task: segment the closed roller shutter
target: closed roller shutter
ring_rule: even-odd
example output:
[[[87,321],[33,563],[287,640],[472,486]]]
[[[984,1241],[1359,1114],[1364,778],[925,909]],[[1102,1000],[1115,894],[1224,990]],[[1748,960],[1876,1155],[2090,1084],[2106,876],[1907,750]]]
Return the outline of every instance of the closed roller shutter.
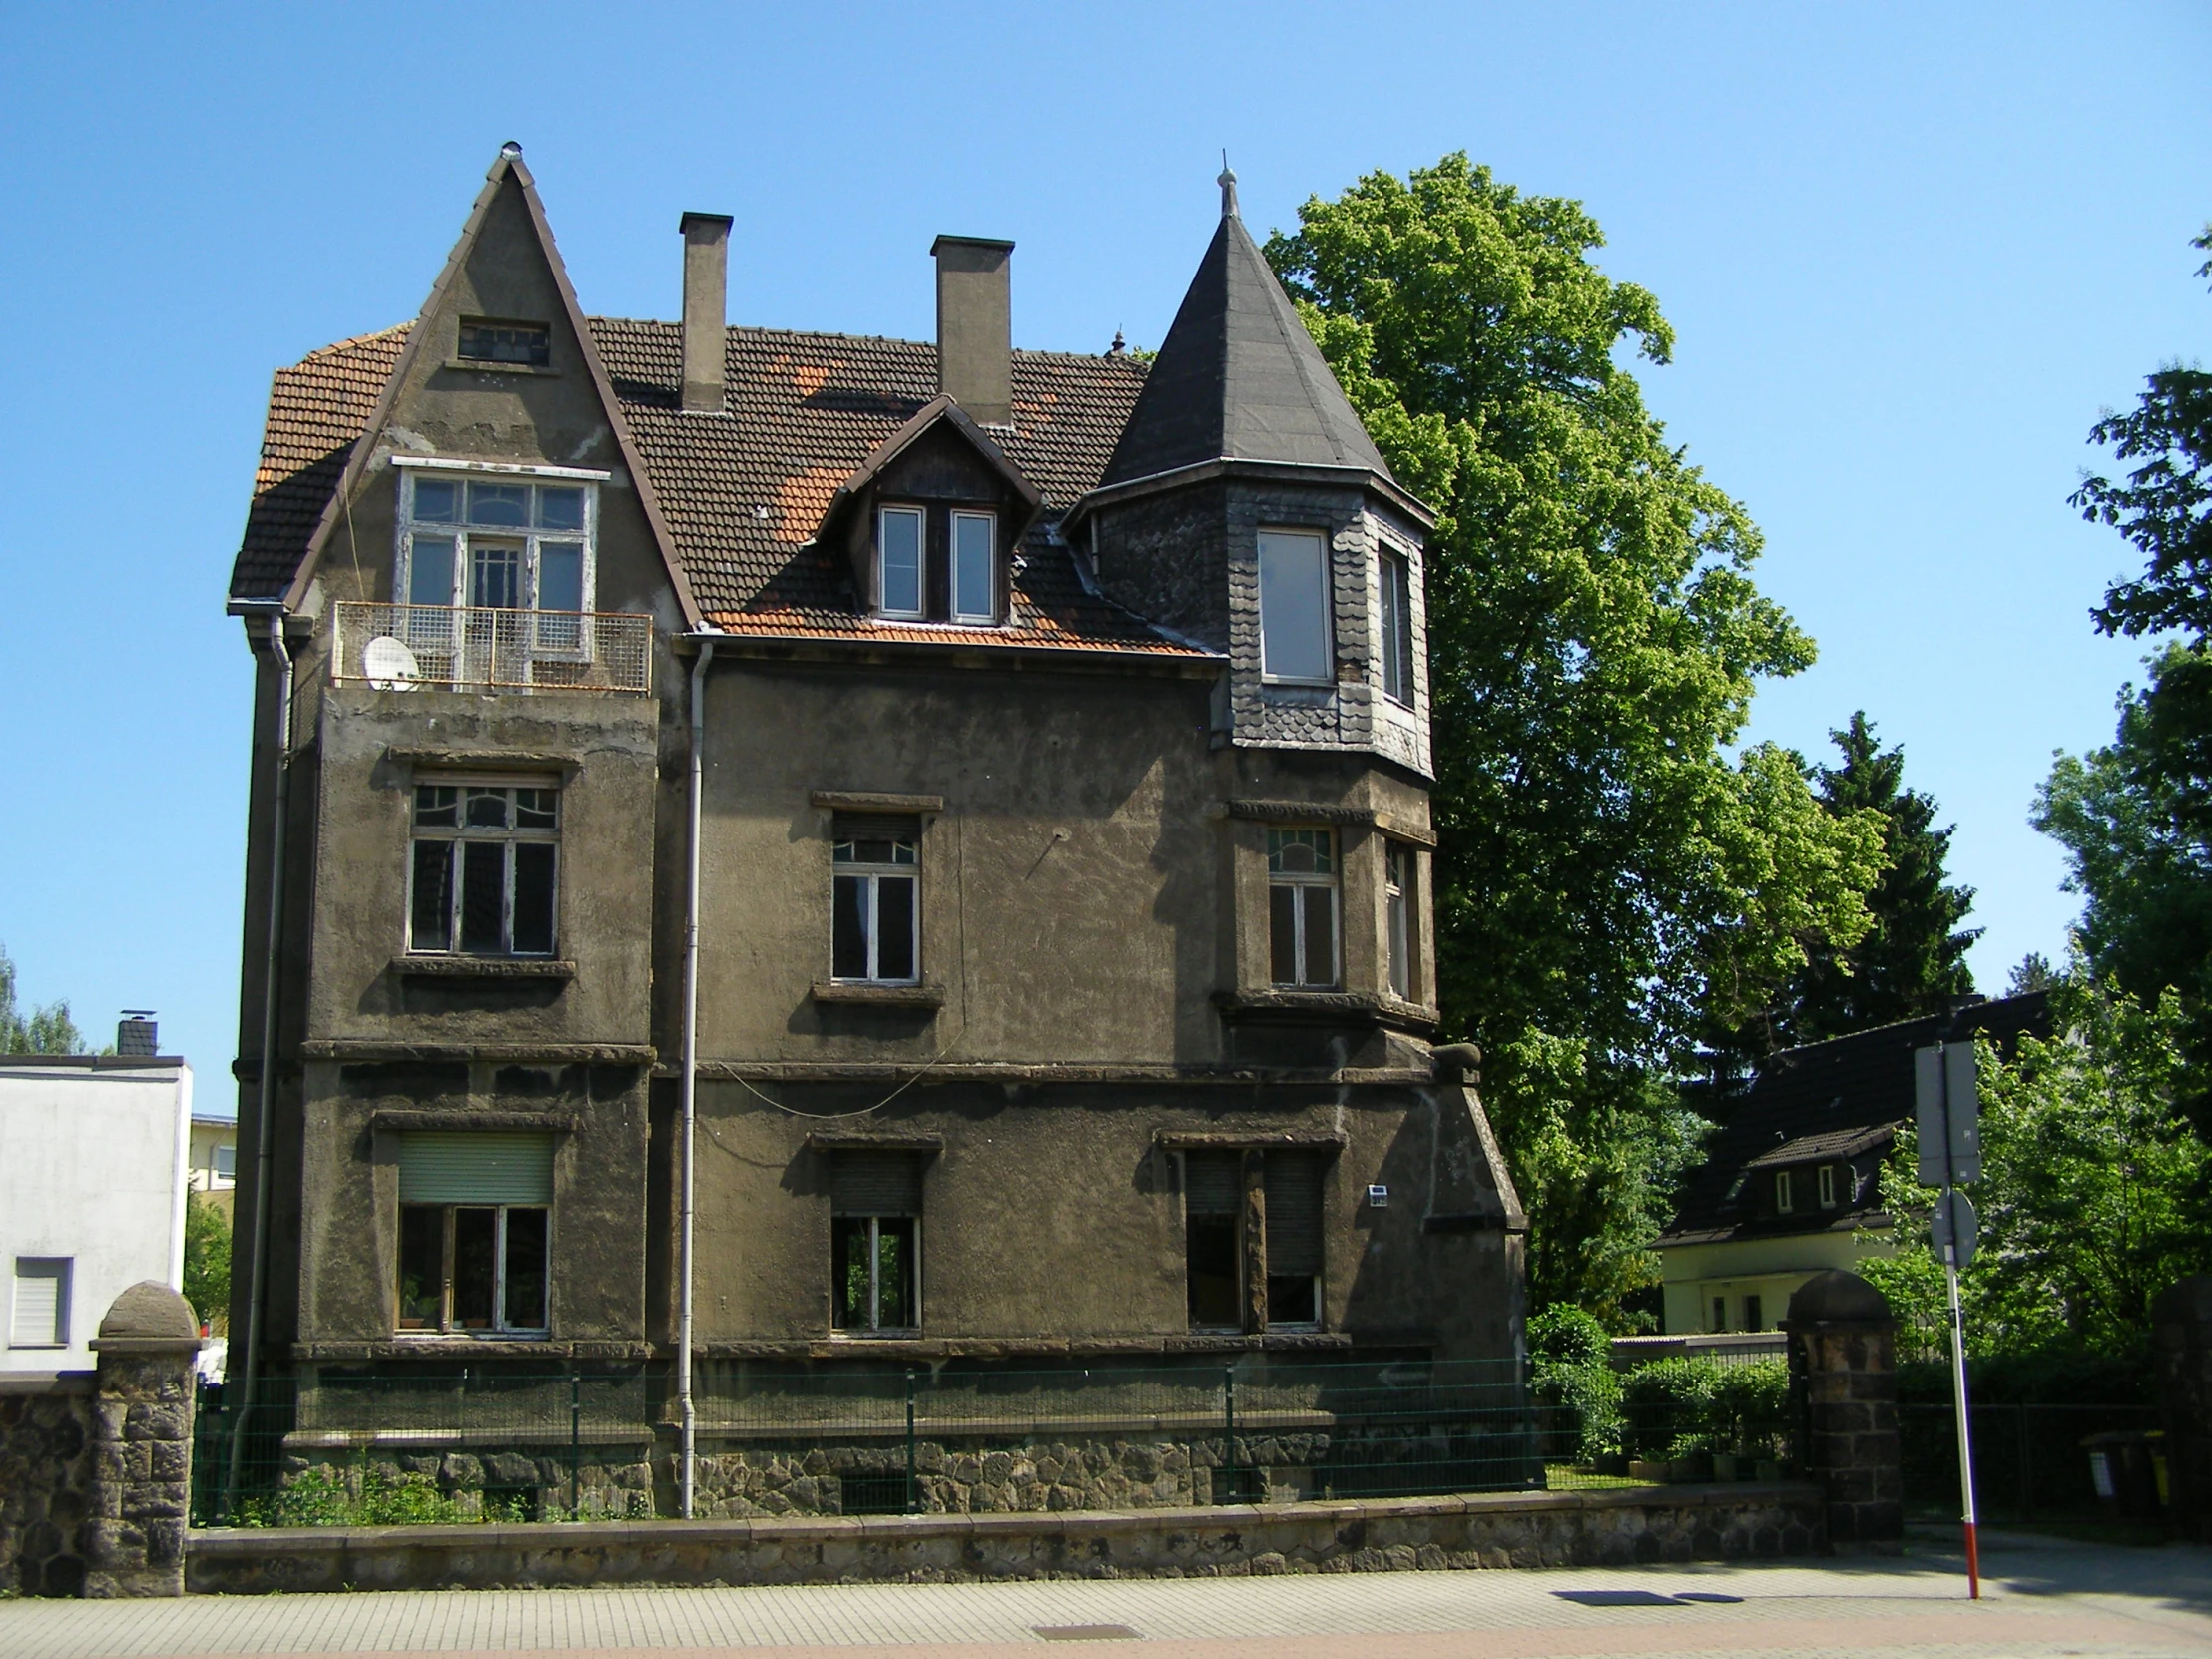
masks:
[[[1192,1152],[1185,1153],[1186,1189],[1186,1213],[1193,1215],[1234,1215],[1241,1209],[1242,1173],[1242,1154],[1235,1152]]]
[[[17,1347],[61,1347],[68,1343],[66,1312],[69,1260],[63,1259],[20,1258],[16,1260],[10,1342]]]
[[[910,815],[880,815],[837,813],[832,817],[832,839],[837,841],[867,839],[894,839],[918,841],[920,833],[920,819]]]
[[[1323,1253],[1322,1208],[1322,1155],[1307,1151],[1269,1151],[1265,1164],[1267,1269],[1272,1276],[1312,1276],[1321,1274]]]
[[[552,1198],[554,1137],[543,1133],[498,1131],[409,1132],[399,1137],[400,1199],[406,1203],[459,1204],[549,1204]]]
[[[832,1154],[831,1197],[833,1214],[859,1216],[918,1216],[921,1212],[922,1157],[902,1152],[848,1151]]]

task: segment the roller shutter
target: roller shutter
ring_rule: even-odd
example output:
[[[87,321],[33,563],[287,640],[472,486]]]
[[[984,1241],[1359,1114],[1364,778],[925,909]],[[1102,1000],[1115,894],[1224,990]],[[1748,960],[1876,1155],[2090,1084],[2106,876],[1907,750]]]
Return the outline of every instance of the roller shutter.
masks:
[[[871,839],[892,839],[918,841],[920,834],[920,819],[911,815],[860,814],[839,812],[832,817],[832,839],[836,841]]]
[[[920,1216],[923,1157],[903,1152],[843,1151],[832,1154],[831,1187],[832,1213],[840,1215],[863,1216]]]
[[[1271,1276],[1313,1276],[1321,1274],[1323,1256],[1322,1199],[1323,1158],[1312,1151],[1269,1151],[1265,1163],[1267,1269]]]
[[[464,1204],[547,1204],[552,1200],[554,1136],[543,1133],[498,1131],[408,1132],[399,1137],[400,1198],[403,1203]]]
[[[1237,1152],[1213,1152],[1191,1151],[1185,1153],[1186,1213],[1192,1215],[1235,1215],[1241,1208],[1242,1174],[1242,1155]]]

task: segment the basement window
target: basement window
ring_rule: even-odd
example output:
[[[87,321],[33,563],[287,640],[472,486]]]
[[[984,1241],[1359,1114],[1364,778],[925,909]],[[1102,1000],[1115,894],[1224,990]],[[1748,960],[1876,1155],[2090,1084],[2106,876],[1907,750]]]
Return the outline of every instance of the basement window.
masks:
[[[1266,1322],[1269,1328],[1317,1328],[1320,1315],[1320,1279],[1323,1262],[1323,1156],[1316,1151],[1302,1150],[1270,1150],[1265,1157],[1263,1182],[1266,1206],[1265,1225],[1268,1305]]]
[[[549,1329],[548,1293],[553,1137],[541,1134],[475,1131],[410,1133],[399,1137],[400,1224],[397,1269],[397,1328],[403,1332],[458,1334],[541,1335]]]
[[[459,326],[457,355],[467,362],[547,368],[550,364],[550,328],[549,324],[462,317]]]

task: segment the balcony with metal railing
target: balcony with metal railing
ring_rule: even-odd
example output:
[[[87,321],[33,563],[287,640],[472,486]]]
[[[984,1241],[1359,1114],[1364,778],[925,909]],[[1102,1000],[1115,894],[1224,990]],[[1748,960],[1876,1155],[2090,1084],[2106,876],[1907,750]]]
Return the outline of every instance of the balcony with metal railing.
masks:
[[[422,687],[501,692],[577,692],[646,695],[651,691],[652,619],[645,615],[374,603],[343,601],[335,606],[332,658],[332,679],[401,692]]]

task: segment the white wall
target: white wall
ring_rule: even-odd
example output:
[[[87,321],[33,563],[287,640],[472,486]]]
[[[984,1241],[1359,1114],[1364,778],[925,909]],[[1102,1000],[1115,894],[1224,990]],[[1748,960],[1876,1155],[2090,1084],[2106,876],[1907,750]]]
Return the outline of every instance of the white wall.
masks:
[[[188,1174],[192,1073],[180,1060],[131,1061],[0,1058],[0,1373],[90,1369],[95,1358],[87,1346],[116,1297],[134,1283],[152,1278],[181,1289],[185,1193]],[[17,1258],[70,1258],[67,1346],[18,1348],[12,1345]]]

